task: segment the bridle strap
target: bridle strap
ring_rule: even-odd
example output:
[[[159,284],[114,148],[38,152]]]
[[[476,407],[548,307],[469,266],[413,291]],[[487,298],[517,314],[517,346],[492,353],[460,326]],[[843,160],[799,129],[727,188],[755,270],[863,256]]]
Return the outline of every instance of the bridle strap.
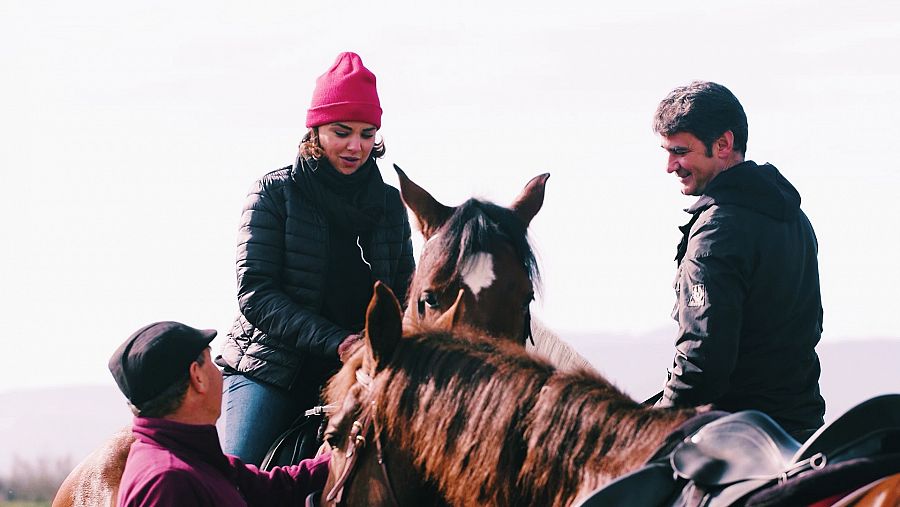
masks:
[[[352,474],[358,459],[359,453],[357,449],[358,442],[362,448],[365,444],[365,433],[359,434],[360,430],[364,429],[367,430],[370,423],[370,418],[366,417],[365,422],[361,424],[358,420],[354,421],[349,440],[348,448],[346,452],[347,460],[341,475],[331,490],[326,497],[326,500],[333,501],[339,506],[342,502],[344,487]],[[361,439],[356,438],[361,436]]]
[[[388,492],[392,500],[394,506],[399,507],[399,502],[391,482],[383,452],[381,442],[380,433],[376,427],[374,437],[376,445],[376,457],[382,471],[384,477]],[[374,411],[374,404],[373,409]]]
[[[327,501],[334,501],[337,506],[343,502],[343,492],[355,469],[361,450],[366,444],[366,436],[373,427],[374,419],[375,401],[371,400],[371,412],[366,413],[361,422],[358,420],[354,421],[349,438],[348,448],[346,452],[347,461],[341,475],[326,497]],[[391,482],[384,456],[379,430],[375,427],[374,438],[376,446],[376,458],[380,466],[393,505],[399,507],[399,503]],[[357,382],[367,390],[370,394],[373,389],[373,378],[360,369],[356,371]]]

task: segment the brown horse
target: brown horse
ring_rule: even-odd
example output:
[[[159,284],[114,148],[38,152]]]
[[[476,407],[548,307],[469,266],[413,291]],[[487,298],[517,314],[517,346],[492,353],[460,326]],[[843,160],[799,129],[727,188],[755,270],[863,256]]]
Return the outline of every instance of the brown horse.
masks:
[[[94,451],[77,466],[66,478],[55,495],[53,502],[54,507],[67,506],[92,506],[96,507],[105,506],[116,507],[119,486],[130,446],[134,439],[130,426],[121,429],[99,448]]]
[[[441,323],[442,327],[464,325],[481,333],[520,344],[550,360],[558,368],[591,368],[590,363],[578,354],[566,343],[530,315],[530,305],[540,287],[539,269],[527,233],[527,227],[542,207],[548,174],[538,175],[530,180],[509,208],[473,198],[456,207],[444,206],[395,166],[399,179],[401,195],[408,208],[412,211],[425,242],[408,292],[408,303],[404,319],[408,325],[433,324],[454,314],[454,322]]]
[[[457,506],[512,505],[565,506],[615,478],[638,468],[651,456],[673,429],[698,412],[694,409],[676,410],[645,407],[628,397],[599,375],[588,371],[561,372],[542,359],[528,355],[512,343],[454,331],[408,332],[402,339],[400,306],[387,287],[379,284],[368,310],[365,343],[327,386],[326,397],[340,408],[331,418],[326,437],[333,450],[329,479],[321,499],[325,505],[424,505],[444,502]]]

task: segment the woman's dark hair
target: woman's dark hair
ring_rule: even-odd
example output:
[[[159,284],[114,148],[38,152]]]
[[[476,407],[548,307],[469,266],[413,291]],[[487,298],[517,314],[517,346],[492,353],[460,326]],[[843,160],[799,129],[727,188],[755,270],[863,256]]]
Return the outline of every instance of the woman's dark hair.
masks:
[[[318,159],[322,157],[324,153],[319,142],[318,127],[311,127],[303,137],[299,146],[300,150],[300,155],[305,159]],[[383,139],[379,141],[376,141],[372,149],[371,156],[374,158],[380,158],[385,155],[386,151]]]
[[[734,149],[742,154],[746,153],[748,134],[748,125],[746,115],[738,99],[725,87],[716,83],[704,81],[694,81],[688,85],[676,88],[665,98],[660,103],[654,116],[653,126],[654,132],[667,136],[682,132],[687,132],[697,137],[706,146],[707,156],[712,156],[712,144],[727,131],[732,131],[734,138]]]
[[[135,416],[144,417],[158,418],[166,416],[176,411],[183,401],[186,394],[190,381],[190,371],[188,370],[180,379],[169,386],[163,392],[151,399],[137,406],[129,404],[132,412]],[[205,363],[204,354],[202,353],[194,360],[202,367]]]

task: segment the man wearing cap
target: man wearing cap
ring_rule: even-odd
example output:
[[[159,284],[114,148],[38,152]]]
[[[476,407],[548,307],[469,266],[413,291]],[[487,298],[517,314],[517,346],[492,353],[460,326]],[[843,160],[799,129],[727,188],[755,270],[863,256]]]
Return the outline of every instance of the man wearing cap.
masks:
[[[158,322],[139,329],[118,348],[109,360],[109,368],[119,387],[128,400],[134,413],[133,432],[136,439],[130,450],[121,482],[117,505],[122,506],[164,505],[199,506],[300,505],[308,494],[324,487],[330,455],[264,472],[222,452],[215,424],[220,415],[223,385],[222,375],[211,359],[209,344],[216,335],[215,330],[199,330],[177,322]]]
[[[678,176],[683,194],[700,197],[687,211],[691,216],[677,249],[676,304],[673,314],[679,325],[674,362],[658,406],[691,406],[711,403],[727,412],[754,408],[766,413],[801,440],[823,424],[825,404],[818,387],[820,364],[815,349],[822,333],[822,309],[817,260],[817,240],[809,220],[800,207],[800,194],[772,164],[759,165],[745,158],[748,134],[747,118],[739,101],[727,88],[716,83],[699,81],[674,89],[659,105],[654,118],[654,130],[661,136],[661,145],[668,153],[667,172]]]

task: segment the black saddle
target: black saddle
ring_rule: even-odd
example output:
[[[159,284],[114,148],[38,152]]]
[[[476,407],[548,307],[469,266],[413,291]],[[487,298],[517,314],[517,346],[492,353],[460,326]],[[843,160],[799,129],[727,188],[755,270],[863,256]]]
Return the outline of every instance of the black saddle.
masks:
[[[798,482],[822,475],[824,469],[830,474],[836,473],[838,464],[845,477],[851,477],[850,469],[857,466],[855,474],[861,478],[892,473],[896,459],[892,457],[900,452],[900,393],[875,397],[854,407],[831,423],[821,428],[801,445],[765,414],[757,411],[744,411],[716,419],[683,439],[667,457],[657,459],[638,471],[621,478],[594,493],[578,505],[585,507],[608,505],[626,505],[654,507],[672,506],[683,507],[701,505],[711,507],[742,505],[751,494],[781,484]],[[661,492],[657,497],[644,491],[650,483]]]
[[[271,471],[274,467],[298,464],[301,460],[314,457],[322,441],[322,426],[324,422],[324,412],[318,409],[322,407],[315,407],[293,421],[290,427],[280,435],[276,439],[270,447],[260,465],[260,469],[264,471]]]

